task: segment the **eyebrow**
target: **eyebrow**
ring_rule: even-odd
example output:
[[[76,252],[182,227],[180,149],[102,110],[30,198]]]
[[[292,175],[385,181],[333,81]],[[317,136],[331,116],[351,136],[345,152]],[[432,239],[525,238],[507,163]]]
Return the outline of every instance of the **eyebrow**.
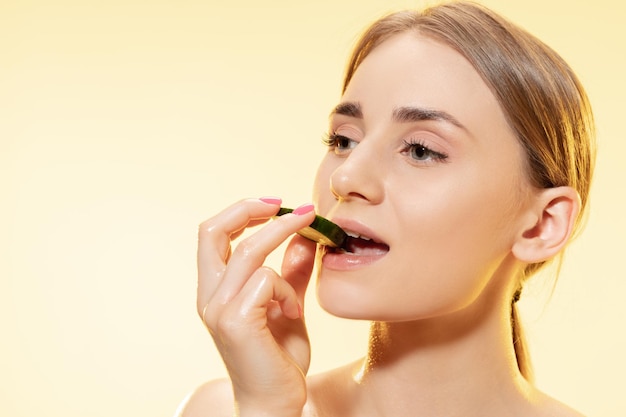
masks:
[[[363,118],[363,115],[360,103],[352,102],[345,102],[339,104],[335,107],[331,113],[331,117],[336,114],[348,116],[361,119]]]
[[[467,131],[465,126],[458,121],[455,117],[445,111],[427,108],[408,106],[403,106],[393,109],[392,119],[397,122],[402,123],[425,121],[439,121],[448,123]],[[336,106],[331,113],[331,117],[336,114],[362,119],[363,115],[362,106],[357,102],[345,102]]]
[[[394,109],[393,114],[393,119],[398,122],[438,121],[446,122],[464,130],[467,130],[464,125],[459,122],[454,116],[444,111],[433,109],[408,106],[405,106]]]

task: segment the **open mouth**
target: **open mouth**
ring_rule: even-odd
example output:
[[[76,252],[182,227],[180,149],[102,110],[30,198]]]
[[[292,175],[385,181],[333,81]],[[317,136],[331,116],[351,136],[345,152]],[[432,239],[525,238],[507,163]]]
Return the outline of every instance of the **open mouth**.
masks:
[[[348,236],[343,244],[340,248],[329,248],[331,252],[338,253],[348,253],[360,256],[378,256],[386,254],[389,250],[389,246],[385,243],[376,241],[369,237],[345,230]]]

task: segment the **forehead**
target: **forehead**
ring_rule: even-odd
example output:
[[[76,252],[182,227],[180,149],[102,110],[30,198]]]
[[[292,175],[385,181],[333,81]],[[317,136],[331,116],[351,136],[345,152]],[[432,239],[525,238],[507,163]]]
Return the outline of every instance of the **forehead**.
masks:
[[[471,130],[477,129],[487,121],[492,124],[509,131],[508,124],[495,97],[485,82],[467,59],[454,49],[443,43],[415,33],[406,32],[392,37],[373,49],[357,69],[344,94],[342,101],[361,102],[366,118],[384,114],[387,118],[394,108],[402,106],[415,106],[442,110],[451,114]]]

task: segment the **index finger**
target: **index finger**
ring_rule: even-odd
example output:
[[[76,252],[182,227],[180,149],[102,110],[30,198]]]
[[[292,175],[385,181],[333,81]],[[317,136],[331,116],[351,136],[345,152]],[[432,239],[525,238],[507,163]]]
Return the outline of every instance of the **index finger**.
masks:
[[[219,283],[219,279],[228,259],[231,249],[231,241],[238,236],[247,228],[264,222],[277,213],[280,203],[279,199],[266,200],[258,199],[248,199],[237,202],[213,217],[200,224],[198,232],[198,248],[197,257],[198,279],[198,289],[199,293],[205,294],[208,301],[208,295],[212,293]]]
[[[218,300],[223,303],[227,302],[237,294],[255,270],[261,267],[267,256],[290,236],[310,224],[314,215],[313,206],[309,206],[308,211],[284,215],[259,230],[239,243],[231,259],[224,270],[223,280],[214,296]]]

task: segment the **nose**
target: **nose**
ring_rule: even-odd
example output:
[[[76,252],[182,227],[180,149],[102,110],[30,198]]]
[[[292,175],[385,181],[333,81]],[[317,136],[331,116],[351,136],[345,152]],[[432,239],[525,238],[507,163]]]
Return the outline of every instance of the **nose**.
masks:
[[[368,147],[369,144],[361,143],[354,149],[332,173],[330,179],[330,190],[338,201],[359,200],[366,201],[372,204],[376,204],[382,201],[384,194],[384,180],[383,176],[384,166],[380,153],[373,147]]]

